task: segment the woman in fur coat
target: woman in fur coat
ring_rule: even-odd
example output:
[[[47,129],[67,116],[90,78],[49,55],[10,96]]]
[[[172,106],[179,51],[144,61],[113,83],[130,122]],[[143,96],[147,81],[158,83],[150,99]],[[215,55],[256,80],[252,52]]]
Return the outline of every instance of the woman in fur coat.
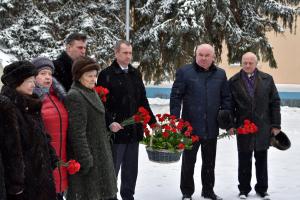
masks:
[[[54,151],[51,147],[49,138],[45,133],[40,113],[42,104],[38,97],[31,95],[35,86],[36,67],[27,61],[17,61],[5,67],[1,79],[4,85],[1,90],[1,94],[9,98],[12,103],[13,103],[16,110],[16,119],[19,134],[21,138],[22,151],[25,168],[24,176],[25,175],[24,181],[23,200],[55,200],[56,196],[54,184],[52,175],[52,171],[56,163],[57,159]]]
[[[77,160],[81,165],[80,172],[69,177],[69,189],[67,195],[67,200],[101,200],[116,199],[117,188],[116,179],[113,163],[110,142],[110,135],[106,128],[105,117],[105,110],[99,96],[93,89],[97,79],[97,73],[100,67],[93,59],[86,57],[76,60],[72,66],[73,84],[66,97],[66,106],[69,113],[68,147],[68,158]]]
[[[65,97],[66,93],[64,89],[60,83],[52,76],[54,72],[54,66],[53,62],[49,59],[45,57],[39,57],[32,60],[32,64],[36,66],[38,73],[36,77],[36,86],[33,93],[38,95],[42,101],[42,107],[41,111],[42,117],[46,131],[51,137],[51,144],[54,148],[59,159],[63,161],[63,162],[67,162],[66,144],[67,138],[68,114],[63,102]],[[61,166],[55,169],[53,173],[54,180],[56,188],[57,200],[63,200],[63,196],[67,189],[68,185],[68,176],[66,167]]]
[[[0,95],[0,200],[7,200],[19,199],[22,197],[22,193],[24,189],[24,165],[21,145],[19,131],[17,124],[16,117],[16,110],[13,104],[6,96]]]

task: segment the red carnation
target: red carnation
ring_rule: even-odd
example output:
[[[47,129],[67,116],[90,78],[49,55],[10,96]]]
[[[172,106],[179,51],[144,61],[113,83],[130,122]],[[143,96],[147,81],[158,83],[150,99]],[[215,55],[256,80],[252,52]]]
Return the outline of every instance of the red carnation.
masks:
[[[164,138],[168,138],[169,137],[169,133],[165,131],[165,132],[162,133],[162,135]]]
[[[106,95],[109,94],[109,90],[106,88],[101,86],[97,86],[95,87],[94,88],[94,89],[99,96],[101,98],[102,102],[106,102],[107,98]]]
[[[148,129],[144,130],[145,134],[142,142],[148,146],[152,147],[154,149],[164,149],[174,151],[185,149],[191,149],[194,142],[199,141],[200,138],[198,136],[192,135],[193,128],[191,126],[189,122],[187,122],[182,119],[177,119],[174,115],[166,114],[157,114],[156,117],[158,125],[150,125],[152,132],[149,137],[147,137],[148,133]]]
[[[245,119],[243,125],[239,127],[236,129],[234,129],[234,135],[238,134],[241,135],[255,134],[258,130],[258,128],[254,123],[247,119]],[[225,133],[224,133],[218,136],[218,140],[219,139],[226,137],[230,137],[232,135],[228,132],[227,132]]]
[[[70,160],[67,162],[63,162],[65,161],[60,160],[57,165],[58,165],[58,167],[62,166],[67,168],[68,173],[71,175],[72,175],[76,173],[80,170],[80,163],[75,160]]]
[[[191,136],[192,140],[192,143],[198,142],[200,138],[198,137],[200,136],[194,135]]]
[[[142,123],[144,125],[148,124],[151,118],[151,116],[150,116],[148,111],[143,107],[139,107],[138,110],[138,112],[131,117],[127,119],[122,122],[121,123],[122,127],[123,126],[131,125],[137,123]]]
[[[80,163],[78,163],[78,162],[74,160],[72,160],[68,161],[68,163],[67,170],[70,175],[72,175],[76,173],[80,170]]]
[[[182,143],[179,143],[178,145],[178,149],[184,149],[185,147],[186,146]]]

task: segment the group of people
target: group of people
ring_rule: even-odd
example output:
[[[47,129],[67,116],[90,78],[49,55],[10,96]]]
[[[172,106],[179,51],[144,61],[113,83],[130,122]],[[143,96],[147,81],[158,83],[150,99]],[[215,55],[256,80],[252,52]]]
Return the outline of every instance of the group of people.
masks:
[[[241,61],[242,69],[227,81],[225,71],[217,66],[214,62],[215,55],[213,46],[207,44],[202,44],[196,47],[195,61],[178,69],[171,93],[170,100],[170,113],[174,115],[190,122],[193,128],[193,134],[199,135],[201,139],[193,145],[192,150],[184,150],[182,160],[180,188],[183,195],[182,200],[191,200],[195,189],[193,176],[198,151],[201,145],[202,169],[201,168],[202,191],[202,197],[214,200],[221,200],[222,198],[215,194],[214,190],[215,176],[214,172],[216,156],[217,142],[220,124],[232,134],[234,134],[234,129],[243,125],[244,120],[250,120],[258,127],[258,131],[254,134],[245,134],[237,135],[239,196],[240,199],[246,199],[251,189],[252,160],[253,154],[255,158],[256,176],[257,182],[254,188],[258,196],[266,200],[270,199],[270,195],[267,193],[268,185],[268,174],[267,157],[271,136],[279,134],[281,127],[280,98],[272,77],[269,75],[257,69],[258,60],[256,55],[252,52],[246,52],[242,57]]]
[[[117,41],[114,49],[115,59],[110,66],[101,71],[96,61],[86,55],[87,37],[79,33],[71,33],[65,41],[66,49],[53,61],[45,57],[39,57],[29,61],[16,61],[5,67],[1,80],[4,84],[1,90],[0,99],[0,200],[68,200],[117,200],[117,177],[121,170],[120,196],[124,200],[133,200],[138,174],[139,143],[143,137],[143,127],[140,123],[122,127],[121,122],[135,114],[141,105],[148,110],[151,117],[149,125],[157,123],[147,100],[145,88],[140,72],[130,64],[132,57],[132,44],[123,40]],[[201,173],[202,183],[202,196],[207,199],[218,200],[223,199],[214,193],[216,148],[219,129],[218,115],[226,113],[228,119],[225,128],[231,132],[242,124],[244,119],[250,119],[260,128],[256,135],[237,135],[239,168],[238,173],[239,181],[240,199],[246,199],[250,190],[252,158],[253,151],[256,162],[257,183],[254,190],[263,198],[268,199],[267,157],[270,135],[280,133],[280,99],[273,80],[271,76],[257,69],[257,56],[249,51],[242,56],[242,70],[228,81],[225,72],[214,63],[214,48],[208,44],[202,44],[196,47],[195,61],[178,69],[171,93],[170,102],[170,114],[174,115],[190,122],[193,128],[193,133],[202,139],[195,143],[191,150],[183,150],[180,187],[183,200],[191,200],[195,189],[193,176],[198,150],[201,145],[202,167]],[[80,169],[78,173],[69,176],[66,167],[60,163],[68,163],[68,159],[80,162]],[[99,96],[94,89],[95,85],[105,87],[110,91],[106,102],[102,102]]]
[[[122,40],[118,41],[115,46],[115,60],[111,66],[100,72],[100,67],[95,60],[86,55],[87,37],[79,33],[74,33],[67,36],[65,50],[53,61],[45,57],[38,57],[28,61],[16,61],[5,67],[1,79],[3,85],[0,96],[0,143],[0,193],[0,200],[22,199],[27,200],[61,200],[65,198],[69,200],[116,200],[118,191],[117,184],[118,171],[122,170],[120,194],[123,199],[129,200],[134,199],[135,187],[138,171],[138,145],[143,136],[143,127],[139,124],[130,125],[125,127],[120,125],[122,121],[132,116],[142,106],[149,110],[151,117],[149,124],[156,123],[155,117],[151,111],[147,98],[141,74],[130,64],[132,56],[132,47],[129,42]],[[109,91],[109,97],[104,105],[94,88],[96,84],[106,87]],[[80,163],[80,169],[78,173],[69,176],[66,167],[69,160],[75,160]]]

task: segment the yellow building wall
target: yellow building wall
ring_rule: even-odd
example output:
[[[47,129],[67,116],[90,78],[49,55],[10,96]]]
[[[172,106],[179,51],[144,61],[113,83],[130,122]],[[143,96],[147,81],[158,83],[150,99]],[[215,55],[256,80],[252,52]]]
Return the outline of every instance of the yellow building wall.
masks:
[[[269,67],[268,63],[259,62],[258,67],[259,69],[272,75],[276,84],[300,84],[300,24],[300,20],[298,20],[296,30],[296,34],[291,33],[287,30],[284,34],[277,34],[277,35],[273,32],[268,32],[267,36],[273,48],[274,56],[277,62],[278,68],[274,69]],[[226,57],[227,55],[227,51],[224,47],[222,55],[222,62],[218,64],[220,64],[226,71],[228,77],[230,77],[242,68],[238,66],[229,66],[228,61]]]

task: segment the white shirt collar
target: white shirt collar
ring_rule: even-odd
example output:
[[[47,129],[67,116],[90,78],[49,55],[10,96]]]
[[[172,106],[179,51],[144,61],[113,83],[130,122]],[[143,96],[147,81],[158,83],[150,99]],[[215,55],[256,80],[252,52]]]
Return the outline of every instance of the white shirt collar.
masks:
[[[128,71],[128,66],[125,67],[121,66],[120,66],[122,70],[123,70],[127,69]]]

